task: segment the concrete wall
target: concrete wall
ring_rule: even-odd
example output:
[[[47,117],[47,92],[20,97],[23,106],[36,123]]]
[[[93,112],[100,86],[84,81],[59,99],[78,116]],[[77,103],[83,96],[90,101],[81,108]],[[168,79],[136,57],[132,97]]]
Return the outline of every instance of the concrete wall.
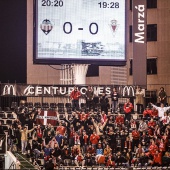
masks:
[[[157,24],[157,41],[153,42],[147,42],[147,57],[157,57],[157,61],[158,75],[148,75],[147,80],[148,84],[156,84],[158,86],[148,85],[148,89],[158,89],[163,84],[170,84],[170,68],[169,70],[170,60],[170,21],[169,17],[170,15],[170,0],[157,0],[158,2],[157,9],[147,9],[147,24]],[[33,7],[33,0],[27,0],[27,30],[27,83],[53,84],[60,84],[60,72],[52,68],[47,65],[33,65]],[[99,69],[99,77],[90,77],[86,78],[86,84],[111,84],[111,66],[107,67],[101,66]],[[132,11],[129,10],[129,0],[127,4],[128,5],[127,24],[127,65],[129,71],[129,61],[129,59],[133,57],[132,50],[132,43],[129,43],[129,27],[132,23]],[[133,76],[129,76],[129,72],[127,70],[127,84],[132,84],[133,80]],[[170,94],[170,89],[167,85],[166,91]],[[58,70],[61,66],[53,66]]]
[[[152,86],[153,89],[157,89],[160,84],[170,84],[170,68],[169,70],[170,58],[170,32],[169,28],[170,26],[170,21],[169,17],[170,13],[170,1],[168,0],[158,0],[157,9],[148,9],[147,12],[147,24],[157,24],[157,41],[149,42],[147,42],[147,58],[156,57],[157,57],[157,75],[148,75],[147,78],[148,88],[152,87],[148,84],[157,84],[158,86]],[[129,76],[128,81],[129,84],[133,83],[132,82],[132,76]],[[128,56],[130,59],[131,55],[130,49],[128,49]],[[133,44],[132,43],[128,43],[128,46],[130,46],[129,44]],[[129,22],[129,25],[131,25],[131,22]],[[169,91],[169,88],[166,89]]]

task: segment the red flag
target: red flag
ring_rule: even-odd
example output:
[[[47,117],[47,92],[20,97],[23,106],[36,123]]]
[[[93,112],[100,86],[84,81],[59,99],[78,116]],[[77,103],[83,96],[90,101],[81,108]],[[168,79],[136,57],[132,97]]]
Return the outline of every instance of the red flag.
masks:
[[[47,125],[49,123],[54,126],[56,126],[57,121],[58,119],[57,120],[57,115],[55,111],[41,111],[41,113],[37,116],[36,121],[37,124],[43,125]]]

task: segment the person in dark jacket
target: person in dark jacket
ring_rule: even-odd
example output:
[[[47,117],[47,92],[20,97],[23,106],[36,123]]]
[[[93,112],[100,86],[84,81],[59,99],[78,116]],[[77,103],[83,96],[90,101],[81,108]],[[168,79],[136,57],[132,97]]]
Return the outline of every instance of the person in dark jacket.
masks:
[[[85,94],[86,98],[86,104],[88,109],[90,110],[91,108],[94,109],[94,105],[93,100],[94,96],[94,92],[91,86],[88,86],[88,88]]]
[[[52,159],[48,159],[50,160],[46,162],[45,165],[45,170],[54,170],[54,162],[53,164]]]
[[[108,111],[108,106],[109,102],[108,98],[107,98],[105,93],[103,93],[100,99],[101,109],[101,111],[104,111],[107,115]]]

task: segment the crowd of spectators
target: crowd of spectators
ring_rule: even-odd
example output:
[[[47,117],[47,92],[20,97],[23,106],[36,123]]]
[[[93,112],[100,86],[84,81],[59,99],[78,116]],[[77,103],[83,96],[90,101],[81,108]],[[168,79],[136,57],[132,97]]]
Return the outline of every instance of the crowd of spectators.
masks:
[[[81,109],[72,111],[72,114],[65,113],[62,119],[59,118],[59,114],[56,110],[56,116],[58,117],[56,125],[52,125],[49,123],[45,125],[36,124],[36,118],[42,111],[41,109],[29,111],[25,108],[21,108],[16,112],[18,119],[14,120],[13,124],[9,127],[8,140],[8,144],[12,152],[20,152],[30,158],[30,160],[34,165],[35,162],[47,169],[62,166],[96,166],[119,167],[123,166],[128,167],[135,166],[139,167],[148,166],[170,166],[170,116],[166,111],[162,117],[159,117],[159,108],[152,104],[144,110],[140,117],[138,113],[133,112],[133,105],[129,100],[124,105],[124,111],[121,113],[108,109],[107,113],[100,108],[96,110],[91,110]]]

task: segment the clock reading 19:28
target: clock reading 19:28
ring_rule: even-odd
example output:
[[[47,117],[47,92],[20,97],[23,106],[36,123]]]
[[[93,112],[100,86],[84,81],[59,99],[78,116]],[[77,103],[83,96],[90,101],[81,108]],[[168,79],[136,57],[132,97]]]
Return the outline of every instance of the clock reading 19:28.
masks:
[[[50,6],[59,7],[63,7],[63,4],[64,6],[63,0],[42,0],[42,6]],[[98,4],[100,8],[119,8],[119,2],[109,2],[111,3],[103,2],[99,2]]]
[[[111,2],[109,3],[105,2],[100,2],[98,3],[100,8],[119,8],[119,2]]]

